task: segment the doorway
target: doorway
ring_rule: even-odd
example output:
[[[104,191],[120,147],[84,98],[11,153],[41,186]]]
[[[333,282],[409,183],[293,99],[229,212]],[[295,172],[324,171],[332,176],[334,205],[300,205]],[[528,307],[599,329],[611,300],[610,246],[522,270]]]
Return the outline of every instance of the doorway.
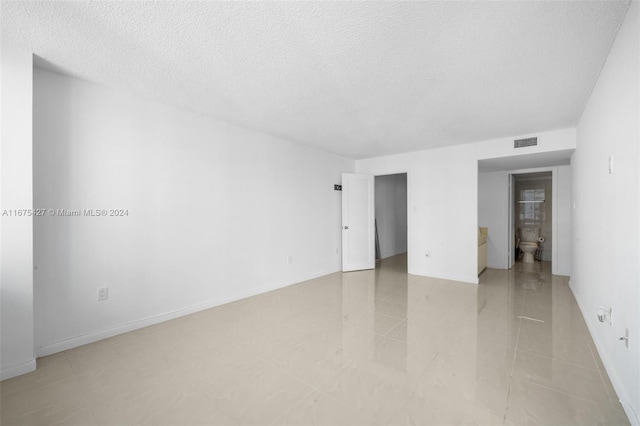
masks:
[[[398,258],[402,257],[406,263],[407,241],[407,173],[375,176],[375,205],[376,239],[376,266],[385,259]]]
[[[545,262],[550,265],[553,258],[553,224],[554,220],[553,215],[554,208],[553,203],[553,176],[551,171],[544,172],[520,173],[511,175],[512,189],[510,193],[511,197],[510,210],[512,215],[510,219],[512,240],[511,249],[513,253],[513,260],[512,265]]]
[[[478,227],[488,227],[488,242],[487,267],[497,269],[511,269],[515,264],[516,224],[514,218],[516,213],[515,208],[516,195],[514,177],[520,175],[527,175],[545,172],[551,175],[551,188],[550,193],[545,192],[545,200],[549,203],[550,213],[547,217],[552,225],[541,235],[546,239],[543,243],[543,260],[550,259],[551,274],[556,275],[571,276],[571,221],[573,206],[570,152],[558,152],[556,161],[551,161],[548,155],[531,155],[483,160],[478,161]],[[543,166],[550,161],[556,165]]]

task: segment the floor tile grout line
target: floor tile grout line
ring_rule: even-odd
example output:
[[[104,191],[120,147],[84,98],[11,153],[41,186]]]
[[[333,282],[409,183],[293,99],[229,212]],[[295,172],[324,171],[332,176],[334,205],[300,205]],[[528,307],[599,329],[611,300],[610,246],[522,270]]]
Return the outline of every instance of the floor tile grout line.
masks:
[[[374,311],[367,311],[376,315],[380,315],[385,317],[391,319],[402,321],[404,319],[399,319],[396,317],[389,315]]]
[[[313,391],[306,395],[298,401],[291,406],[284,410],[282,414],[271,424],[276,424],[287,412],[293,408],[298,404],[305,398],[315,393],[320,393],[338,403],[342,406],[354,411],[360,414],[367,419],[373,422],[376,420],[369,417],[369,416],[359,410],[349,406],[343,402],[336,398],[330,395],[323,391],[320,387],[332,380],[335,377],[342,371],[347,368],[347,365],[344,365],[332,374],[324,381],[318,386],[313,385],[304,380],[300,378],[296,377],[295,378],[301,381],[313,389]],[[348,357],[352,357],[351,355],[341,352]],[[281,368],[271,363],[275,367],[281,369]]]
[[[594,352],[590,345],[588,345],[591,354],[595,364],[597,366],[597,370],[600,377],[601,383],[604,389],[606,395],[609,402],[610,408],[615,410],[616,406],[614,405],[612,397],[609,392],[606,385],[602,372],[600,369],[599,365],[595,357]]]
[[[258,358],[275,368],[281,371],[290,377],[295,379],[319,391],[318,387],[295,375],[287,371],[282,367],[269,360],[263,358],[258,355]],[[330,380],[340,371],[347,366],[342,366],[333,374],[328,377],[321,385],[324,384]],[[352,357],[346,353],[340,348],[340,354],[345,356]]]
[[[334,397],[321,389],[322,386],[330,381],[348,367],[348,365],[344,365],[318,386],[313,385],[302,379],[297,377],[294,377],[301,381],[320,393],[338,403],[342,406],[357,412],[370,421],[375,422],[375,419],[358,409],[351,407],[344,402]],[[421,373],[421,375],[425,373],[433,363],[438,356],[440,354],[436,352],[427,365]],[[281,418],[293,407],[301,401],[299,401],[292,406],[286,409],[272,424],[276,423]],[[356,359],[356,357],[345,353],[341,348],[341,353],[350,358]],[[277,368],[281,369],[280,367],[266,360],[265,361]],[[403,343],[407,343],[394,339],[392,339]],[[382,335],[376,334],[380,336]]]
[[[592,371],[599,371],[599,368],[591,368],[574,362],[568,361],[554,357],[544,355],[534,352],[522,350],[517,350],[516,348],[516,352],[523,354],[531,355],[549,360],[552,360],[577,367],[587,370]]]
[[[375,421],[375,418],[370,417],[370,416],[362,411],[358,408],[352,407],[348,405],[344,402],[334,397],[321,389],[317,389],[318,392],[322,394],[343,406],[355,411],[360,414],[364,417],[372,422],[372,425]],[[342,369],[337,372],[328,380],[324,383],[327,383],[334,377],[342,371]],[[342,368],[346,368],[346,366]]]
[[[377,336],[385,337],[385,334],[382,334],[373,330],[370,330],[360,326],[347,322],[342,321],[344,322],[342,323],[352,327],[375,334]],[[403,321],[399,321],[399,323],[401,322]]]
[[[93,419],[96,424],[101,424],[98,422],[98,418],[94,409],[94,405],[87,398],[88,393],[88,389],[83,385],[78,373],[74,367],[71,361],[67,355],[66,351],[62,351],[64,355],[64,358],[73,372],[73,375],[78,385],[82,391],[82,396],[84,404],[89,410]]]
[[[569,397],[581,400],[600,407],[605,407],[611,409],[611,407],[576,395],[560,390],[534,382],[525,378],[519,378],[517,379],[522,380],[532,385],[536,386],[552,391],[562,394]]]
[[[408,325],[408,320],[406,317],[405,319],[401,321],[384,334],[383,337],[404,343],[411,346],[415,346],[408,342],[409,341],[404,341],[400,339],[390,336],[390,333],[395,330],[403,324],[401,323],[407,322],[407,327]]]
[[[517,355],[518,347],[520,336],[522,321],[522,319],[518,319],[518,328],[516,336],[516,341],[514,345],[513,354],[512,366],[510,374],[510,377],[512,377],[514,372],[516,356]],[[524,308],[526,299],[526,292],[523,296],[523,303],[520,309],[521,311],[521,316],[524,312]]]
[[[509,377],[509,386],[507,392],[506,406],[505,407],[504,422],[506,422],[507,417],[509,409],[509,405],[510,397],[513,381],[513,376],[515,365],[520,334],[521,329],[522,319],[518,319],[518,330],[516,336],[516,341],[514,345],[512,362],[511,371]],[[526,301],[526,291],[523,295],[523,300],[522,304],[520,308],[520,313],[522,316],[524,312],[524,308]]]
[[[248,353],[264,363],[269,365],[290,378],[295,380],[305,385],[311,389],[307,392],[302,394],[302,395],[298,400],[288,407],[281,412],[271,424],[273,424],[283,416],[286,412],[292,408],[298,403],[313,393],[316,387],[310,384],[304,380],[290,373],[281,367],[268,360],[261,357],[248,350],[244,349]],[[227,415],[235,420],[240,424],[239,419],[237,419],[230,413],[223,409],[219,409]],[[212,400],[211,396],[205,395],[209,400]]]
[[[309,392],[305,393],[295,402],[291,405],[284,409],[281,414],[277,416],[271,424],[276,424],[278,420],[284,416],[287,412],[293,408],[298,404],[319,390],[314,387],[310,385],[311,389]],[[302,382],[306,384],[308,383],[304,382]]]
[[[401,318],[396,316],[385,314],[375,311],[375,308],[374,309],[374,310],[368,310],[367,308],[363,308],[361,311],[357,311],[360,312],[365,311],[373,313],[378,315],[382,315],[386,317],[391,318],[398,320],[403,321],[406,319],[407,319],[407,315]],[[375,302],[373,308],[378,303],[380,302]],[[394,302],[389,302],[392,303]]]

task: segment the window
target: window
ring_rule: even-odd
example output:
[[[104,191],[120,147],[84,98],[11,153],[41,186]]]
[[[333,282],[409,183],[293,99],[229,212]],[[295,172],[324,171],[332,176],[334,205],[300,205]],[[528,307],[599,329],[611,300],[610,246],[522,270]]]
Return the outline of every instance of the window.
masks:
[[[544,206],[545,200],[545,189],[528,189],[520,191],[519,210],[519,217],[521,225],[540,225],[544,223],[545,217],[545,210]]]

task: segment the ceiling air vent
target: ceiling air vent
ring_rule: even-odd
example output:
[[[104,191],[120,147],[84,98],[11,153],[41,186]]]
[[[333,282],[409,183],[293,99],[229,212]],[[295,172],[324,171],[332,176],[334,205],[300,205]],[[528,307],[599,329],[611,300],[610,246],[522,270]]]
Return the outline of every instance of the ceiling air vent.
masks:
[[[533,138],[529,138],[514,140],[514,148],[520,148],[524,147],[537,146],[537,137],[531,137]]]

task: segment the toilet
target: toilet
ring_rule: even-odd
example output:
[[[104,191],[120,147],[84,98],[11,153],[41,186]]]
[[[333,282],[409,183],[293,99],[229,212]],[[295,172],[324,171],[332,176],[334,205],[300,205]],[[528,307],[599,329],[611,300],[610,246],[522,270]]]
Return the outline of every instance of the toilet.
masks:
[[[530,227],[522,227],[520,230],[520,238],[519,249],[524,253],[523,262],[526,263],[534,263],[534,254],[538,247],[538,239],[540,235],[540,228]]]

